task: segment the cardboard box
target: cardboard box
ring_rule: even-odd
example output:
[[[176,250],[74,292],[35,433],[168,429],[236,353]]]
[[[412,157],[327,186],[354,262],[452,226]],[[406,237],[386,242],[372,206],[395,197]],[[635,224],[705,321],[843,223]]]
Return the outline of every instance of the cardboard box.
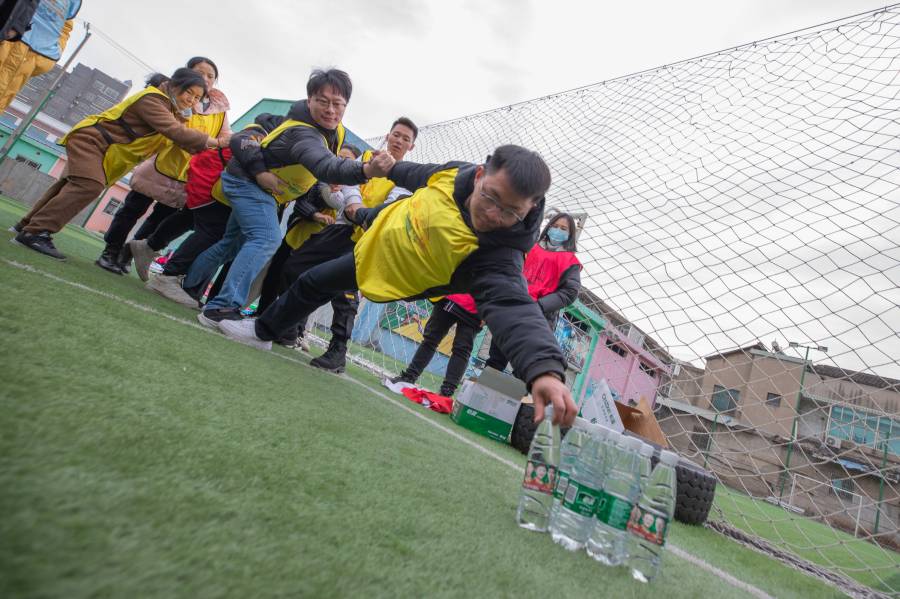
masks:
[[[453,405],[451,419],[461,426],[504,443],[508,442],[520,405],[521,399],[526,393],[526,387],[521,381],[490,368],[485,368],[477,381],[465,381]]]
[[[653,414],[648,401],[642,397],[635,408],[616,401],[605,379],[590,383],[591,387],[587,389],[580,407],[580,415],[590,422],[602,425],[621,433],[626,430],[665,448],[668,446],[665,436]]]

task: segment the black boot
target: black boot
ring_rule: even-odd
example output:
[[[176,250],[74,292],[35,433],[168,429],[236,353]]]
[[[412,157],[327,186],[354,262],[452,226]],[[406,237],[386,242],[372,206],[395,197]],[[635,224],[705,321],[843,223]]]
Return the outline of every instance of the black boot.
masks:
[[[340,374],[345,371],[347,346],[344,340],[332,338],[325,353],[317,358],[311,360],[310,365],[321,369]]]
[[[118,253],[117,260],[117,265],[122,274],[126,275],[130,273],[131,269],[132,255],[129,245],[125,244]]]
[[[452,397],[458,386],[454,385],[442,384],[440,388],[439,394],[446,397]]]
[[[115,274],[122,275],[123,273],[120,268],[118,262],[118,258],[121,249],[107,244],[105,248],[99,257],[95,262],[96,265],[106,270]]]

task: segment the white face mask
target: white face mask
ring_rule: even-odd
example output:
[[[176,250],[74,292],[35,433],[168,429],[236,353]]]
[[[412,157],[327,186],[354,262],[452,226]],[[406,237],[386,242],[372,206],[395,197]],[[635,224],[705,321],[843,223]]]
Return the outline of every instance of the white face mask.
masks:
[[[183,110],[179,109],[176,101],[174,96],[169,95],[170,100],[176,109],[183,118],[187,119],[191,117],[193,113],[193,109],[189,107]]]

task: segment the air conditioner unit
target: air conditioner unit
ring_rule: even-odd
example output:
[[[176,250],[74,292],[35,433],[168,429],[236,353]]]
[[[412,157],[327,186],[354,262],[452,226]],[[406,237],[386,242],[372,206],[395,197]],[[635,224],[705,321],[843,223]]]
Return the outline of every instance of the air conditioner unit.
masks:
[[[825,445],[833,449],[840,449],[842,441],[840,438],[832,436],[825,436]]]

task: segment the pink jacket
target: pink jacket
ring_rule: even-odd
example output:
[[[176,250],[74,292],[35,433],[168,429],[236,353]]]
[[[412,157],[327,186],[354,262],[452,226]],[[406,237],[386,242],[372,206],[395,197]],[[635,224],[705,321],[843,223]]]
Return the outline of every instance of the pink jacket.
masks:
[[[158,172],[155,167],[155,155],[134,168],[130,184],[133,190],[165,205],[176,208],[182,208],[186,201],[186,193],[184,189],[184,183],[170,178]],[[228,100],[224,93],[214,88],[209,93],[209,103],[204,111],[199,105],[194,108],[199,114],[215,114],[226,112],[230,107]],[[231,131],[227,117],[226,117],[220,134],[230,133]]]

